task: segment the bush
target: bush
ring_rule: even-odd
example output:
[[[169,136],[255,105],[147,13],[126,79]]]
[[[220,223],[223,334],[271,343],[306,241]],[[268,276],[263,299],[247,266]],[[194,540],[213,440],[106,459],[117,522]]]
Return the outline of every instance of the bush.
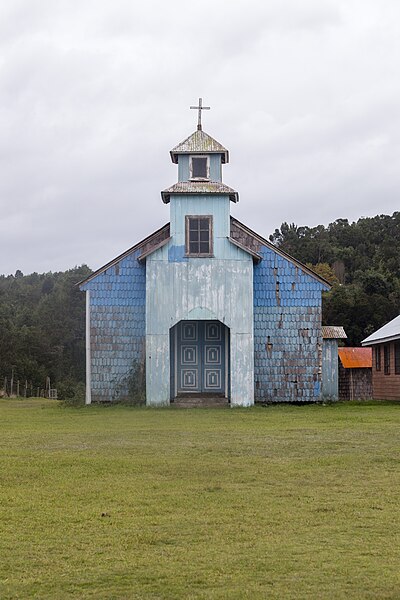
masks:
[[[57,391],[58,399],[63,401],[67,405],[80,406],[85,404],[85,385],[81,382],[77,382],[71,379],[67,379],[62,381],[57,384]]]

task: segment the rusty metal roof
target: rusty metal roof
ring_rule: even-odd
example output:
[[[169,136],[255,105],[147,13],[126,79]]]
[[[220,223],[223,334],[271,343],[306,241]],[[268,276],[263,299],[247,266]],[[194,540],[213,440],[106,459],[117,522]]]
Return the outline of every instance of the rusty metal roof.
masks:
[[[360,343],[363,345],[370,345],[383,342],[400,339],[400,315],[399,315],[369,336]]]
[[[222,163],[229,163],[229,151],[208,134],[201,130],[196,130],[196,131],[170,151],[172,162],[176,164],[178,163],[178,154],[206,154],[215,153],[222,154]]]
[[[239,200],[238,192],[221,182],[207,181],[191,181],[185,182],[179,182],[161,192],[161,196],[164,203],[169,203],[171,194],[214,194],[229,195],[231,201],[237,203]]]
[[[342,326],[322,326],[322,335],[323,339],[343,339],[347,338],[347,336]]]
[[[372,348],[348,347],[345,348],[338,348],[338,354],[341,362],[344,368],[372,368]]]

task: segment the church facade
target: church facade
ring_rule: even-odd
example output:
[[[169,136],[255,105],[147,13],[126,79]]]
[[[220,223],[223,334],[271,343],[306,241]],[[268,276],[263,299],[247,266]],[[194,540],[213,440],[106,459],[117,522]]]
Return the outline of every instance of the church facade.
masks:
[[[222,168],[229,160],[229,153],[222,145],[202,130],[200,104],[198,129],[169,153],[177,166],[178,182],[161,193],[162,201],[170,205],[170,222],[95,272],[79,285],[86,294],[86,402],[116,401],[140,393],[145,394],[146,405],[163,406],[186,399],[209,399],[237,406],[251,406],[254,402],[315,401],[320,398],[322,337],[321,330],[321,293],[330,287],[326,281],[230,215],[231,204],[239,201],[238,193],[222,182]]]

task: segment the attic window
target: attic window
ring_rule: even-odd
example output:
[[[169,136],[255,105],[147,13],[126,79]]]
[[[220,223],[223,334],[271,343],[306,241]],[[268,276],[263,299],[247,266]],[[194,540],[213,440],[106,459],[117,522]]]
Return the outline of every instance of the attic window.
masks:
[[[213,249],[212,228],[212,216],[200,215],[202,216],[186,216],[186,255],[191,256],[203,257],[206,256],[212,256]]]
[[[192,156],[190,163],[190,179],[209,179],[209,162],[207,156]]]

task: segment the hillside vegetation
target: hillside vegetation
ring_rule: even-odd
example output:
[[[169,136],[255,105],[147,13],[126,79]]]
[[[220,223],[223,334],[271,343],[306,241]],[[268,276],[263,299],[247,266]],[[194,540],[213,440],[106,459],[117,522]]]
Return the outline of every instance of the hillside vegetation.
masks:
[[[285,223],[269,237],[272,242],[302,262],[307,264],[333,284],[332,290],[324,295],[323,310],[323,324],[343,325],[348,336],[347,345],[359,345],[362,339],[400,313],[400,212],[395,212],[392,216],[380,215],[369,218],[361,218],[356,222],[350,223],[344,219],[339,219],[327,226],[320,225],[314,228],[302,227]]]
[[[25,276],[19,271],[9,276],[0,276],[0,390],[7,376],[9,386],[12,372],[15,382],[19,379],[22,388],[27,380],[29,389],[44,388],[47,377],[70,396],[77,382],[83,382],[85,375],[85,300],[84,295],[75,284],[92,272],[86,265],[63,272],[41,274],[35,273]]]

